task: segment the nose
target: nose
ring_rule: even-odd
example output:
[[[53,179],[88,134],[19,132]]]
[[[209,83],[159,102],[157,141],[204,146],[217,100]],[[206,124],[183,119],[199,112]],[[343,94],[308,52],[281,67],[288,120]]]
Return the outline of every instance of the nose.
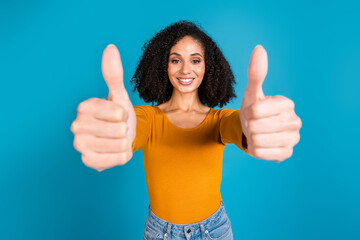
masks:
[[[181,70],[182,74],[187,74],[191,73],[191,67],[189,63],[185,62],[182,66]]]

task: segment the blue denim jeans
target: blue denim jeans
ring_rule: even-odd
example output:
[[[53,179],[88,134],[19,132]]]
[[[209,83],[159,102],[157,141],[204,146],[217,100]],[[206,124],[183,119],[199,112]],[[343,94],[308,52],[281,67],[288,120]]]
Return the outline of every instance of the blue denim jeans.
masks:
[[[148,216],[145,224],[144,235],[143,234],[144,240],[157,240],[161,239],[168,240],[203,240],[207,239],[214,240],[233,240],[233,235],[231,227],[231,223],[225,210],[224,204],[221,200],[220,206],[216,212],[204,220],[200,222],[188,224],[175,224],[161,219],[154,214],[151,210],[150,205],[149,206]]]

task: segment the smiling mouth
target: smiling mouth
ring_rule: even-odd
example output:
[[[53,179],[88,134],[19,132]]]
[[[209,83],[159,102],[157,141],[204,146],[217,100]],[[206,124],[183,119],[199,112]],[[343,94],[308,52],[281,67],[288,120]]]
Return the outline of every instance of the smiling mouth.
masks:
[[[188,83],[194,80],[194,78],[176,78],[181,82]]]

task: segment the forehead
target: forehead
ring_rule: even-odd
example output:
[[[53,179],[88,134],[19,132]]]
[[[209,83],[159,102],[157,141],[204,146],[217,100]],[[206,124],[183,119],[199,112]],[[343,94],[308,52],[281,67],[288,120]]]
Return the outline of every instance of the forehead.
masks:
[[[171,48],[170,53],[175,52],[179,53],[182,55],[189,55],[193,53],[199,53],[203,55],[203,49],[201,43],[190,36],[186,36],[181,39]]]

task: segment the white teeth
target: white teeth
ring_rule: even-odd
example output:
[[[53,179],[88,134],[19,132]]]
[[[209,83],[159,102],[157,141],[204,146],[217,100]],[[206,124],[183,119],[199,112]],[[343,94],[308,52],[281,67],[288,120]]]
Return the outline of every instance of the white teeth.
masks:
[[[178,78],[180,81],[185,82],[189,82],[193,80],[193,78],[189,79],[184,79]]]

